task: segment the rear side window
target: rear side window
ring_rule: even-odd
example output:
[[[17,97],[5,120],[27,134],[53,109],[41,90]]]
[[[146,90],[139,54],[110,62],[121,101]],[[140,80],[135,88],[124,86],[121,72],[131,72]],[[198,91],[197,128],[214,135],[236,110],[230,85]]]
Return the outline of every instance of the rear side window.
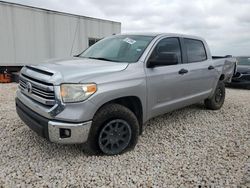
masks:
[[[189,39],[184,39],[185,47],[186,45],[187,53],[188,63],[197,62],[203,61],[207,59],[207,57],[205,49],[203,42],[199,40]]]

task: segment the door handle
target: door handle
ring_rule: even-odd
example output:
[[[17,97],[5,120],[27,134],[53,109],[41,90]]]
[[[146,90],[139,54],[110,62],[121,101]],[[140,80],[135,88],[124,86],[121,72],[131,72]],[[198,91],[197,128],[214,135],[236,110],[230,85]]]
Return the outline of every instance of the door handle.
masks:
[[[214,69],[214,66],[210,65],[208,68],[208,70],[210,70]]]
[[[181,71],[180,69],[178,73],[182,75],[188,73],[188,70],[184,69],[181,69]]]

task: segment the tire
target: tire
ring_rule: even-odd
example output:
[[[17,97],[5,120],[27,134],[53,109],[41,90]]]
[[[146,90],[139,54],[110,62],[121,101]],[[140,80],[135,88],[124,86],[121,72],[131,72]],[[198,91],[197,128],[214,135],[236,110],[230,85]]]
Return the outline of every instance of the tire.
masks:
[[[219,81],[214,92],[213,96],[211,98],[207,99],[204,101],[206,109],[207,108],[213,110],[217,110],[221,108],[223,106],[225,98],[225,86],[224,82],[220,81]]]
[[[133,112],[124,106],[117,104],[107,104],[97,111],[97,112],[93,119],[91,129],[88,138],[88,140],[85,146],[85,150],[88,154],[92,155],[101,153],[107,155],[115,155],[123,153],[134,148],[137,143],[139,134],[139,124],[137,119]]]

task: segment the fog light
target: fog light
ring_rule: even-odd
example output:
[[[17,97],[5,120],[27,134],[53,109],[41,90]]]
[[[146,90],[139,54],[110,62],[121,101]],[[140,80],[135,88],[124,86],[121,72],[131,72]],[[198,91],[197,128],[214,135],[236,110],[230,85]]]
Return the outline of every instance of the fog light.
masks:
[[[60,128],[60,138],[67,138],[71,136],[71,130],[69,129]]]

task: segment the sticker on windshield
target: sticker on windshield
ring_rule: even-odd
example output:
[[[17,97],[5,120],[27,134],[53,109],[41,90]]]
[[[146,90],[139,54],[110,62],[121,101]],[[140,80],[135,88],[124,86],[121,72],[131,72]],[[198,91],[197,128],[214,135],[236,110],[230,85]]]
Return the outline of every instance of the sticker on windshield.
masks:
[[[128,43],[131,44],[131,45],[135,43],[136,41],[130,38],[125,38],[123,41]]]

